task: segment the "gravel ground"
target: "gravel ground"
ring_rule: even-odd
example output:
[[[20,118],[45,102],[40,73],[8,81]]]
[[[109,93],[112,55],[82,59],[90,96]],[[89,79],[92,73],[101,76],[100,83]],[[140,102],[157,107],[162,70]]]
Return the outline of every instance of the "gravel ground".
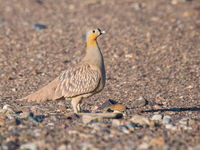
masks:
[[[39,149],[60,150],[70,149],[77,150],[96,150],[100,149],[111,150],[130,150],[134,149],[167,150],[200,150],[200,144],[200,17],[200,0],[94,0],[61,0],[57,1],[51,0],[0,0],[0,150],[28,149],[35,150]],[[77,63],[84,56],[85,42],[85,35],[88,29],[97,27],[108,32],[97,40],[104,55],[107,76],[106,85],[102,92],[84,100],[84,109],[91,112],[102,111],[101,105],[110,99],[127,106],[122,119],[93,119],[74,115],[69,101],[50,101],[43,104],[39,104],[17,100],[40,88],[56,77],[69,66]],[[46,26],[39,26],[35,24],[40,24]]]

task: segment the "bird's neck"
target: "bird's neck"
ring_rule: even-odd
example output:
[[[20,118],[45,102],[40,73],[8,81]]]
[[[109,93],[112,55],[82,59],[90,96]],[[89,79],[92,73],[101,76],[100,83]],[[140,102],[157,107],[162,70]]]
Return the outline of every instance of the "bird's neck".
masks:
[[[90,65],[94,65],[101,68],[104,66],[103,56],[99,48],[98,44],[96,40],[89,40],[88,39],[87,44],[86,54],[83,60],[83,62],[89,63]]]
[[[96,39],[91,39],[93,40],[89,39],[87,42],[87,49],[89,49],[93,48],[98,47],[98,45]]]

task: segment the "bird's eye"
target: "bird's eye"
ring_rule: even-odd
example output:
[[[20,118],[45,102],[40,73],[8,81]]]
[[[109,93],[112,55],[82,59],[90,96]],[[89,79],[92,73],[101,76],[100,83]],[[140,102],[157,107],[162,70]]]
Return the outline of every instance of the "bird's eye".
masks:
[[[93,33],[95,33],[95,30],[93,30]]]

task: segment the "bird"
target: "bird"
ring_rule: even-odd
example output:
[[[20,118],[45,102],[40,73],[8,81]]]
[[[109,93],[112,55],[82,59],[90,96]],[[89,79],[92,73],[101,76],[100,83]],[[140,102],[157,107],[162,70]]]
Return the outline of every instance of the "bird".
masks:
[[[102,53],[97,42],[97,38],[101,35],[105,33],[105,31],[103,31],[98,28],[97,28],[93,30],[89,30],[86,35],[86,51],[85,55],[81,61],[75,65],[67,68],[56,78],[45,86],[37,91],[23,98],[25,100],[30,101],[34,101],[38,103],[42,103],[47,101],[50,100],[58,100],[60,99],[71,100],[71,103],[74,113],[80,113],[83,99],[87,98],[93,95],[102,91],[105,85],[106,78],[106,74],[104,62],[104,58]]]

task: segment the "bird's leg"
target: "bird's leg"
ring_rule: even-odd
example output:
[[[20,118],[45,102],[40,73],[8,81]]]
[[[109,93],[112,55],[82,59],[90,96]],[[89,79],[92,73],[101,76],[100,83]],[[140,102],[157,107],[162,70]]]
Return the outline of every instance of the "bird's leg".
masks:
[[[71,104],[75,113],[76,113],[80,112],[81,108],[80,107],[80,103],[79,105],[80,101],[81,103],[82,97],[76,97],[72,99]]]
[[[81,112],[81,108],[83,104],[82,101],[82,97],[77,106],[78,112]]]

